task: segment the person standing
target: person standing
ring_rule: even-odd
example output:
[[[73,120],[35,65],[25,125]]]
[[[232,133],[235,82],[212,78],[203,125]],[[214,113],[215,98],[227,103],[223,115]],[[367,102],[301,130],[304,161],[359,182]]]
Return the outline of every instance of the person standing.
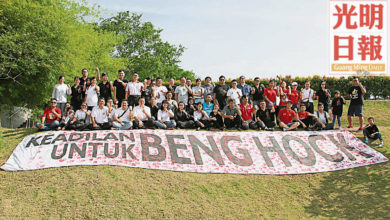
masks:
[[[158,106],[161,107],[163,101],[166,100],[166,95],[168,91],[168,90],[162,83],[162,79],[163,78],[160,77],[156,78],[156,84],[153,88],[154,92],[154,96]]]
[[[80,109],[81,109],[81,105],[83,101],[83,87],[84,86],[80,85],[80,81],[79,77],[76,76],[74,79],[74,83],[75,83],[71,88],[71,105],[74,109],[76,111]]]
[[[84,99],[85,92],[89,87],[91,84],[92,78],[89,78],[88,75],[89,74],[87,69],[83,68],[82,71],[82,77],[80,79],[80,85],[81,85],[86,88],[84,89],[83,90],[83,97]],[[100,79],[100,71],[98,67],[96,67],[97,75],[95,78],[97,83]]]
[[[152,85],[152,81],[150,77],[147,77],[144,81],[144,88],[141,93],[141,95],[144,99],[145,97],[145,105],[150,106],[150,100],[153,95],[154,97],[154,89]]]
[[[350,105],[348,111],[348,115],[347,117],[349,126],[347,127],[349,128],[353,128],[352,123],[352,117],[356,117],[355,116],[359,118],[359,125],[360,125],[358,130],[362,130],[363,128],[363,105],[364,95],[366,91],[365,87],[362,85],[357,77],[353,77],[353,85],[349,88],[348,93],[350,97]]]
[[[295,112],[298,112],[300,108],[301,98],[301,92],[297,90],[298,86],[298,84],[297,82],[293,82],[292,84],[292,88],[289,97],[288,97],[291,101],[293,105],[292,108]]]
[[[273,79],[272,78],[269,82],[269,87],[267,87],[264,91],[264,97],[266,101],[267,105],[267,108],[270,109],[273,107],[274,107],[276,111],[277,106],[276,103],[277,90],[275,88],[275,80]]]
[[[170,77],[168,84],[169,83],[167,90],[168,88],[168,91],[172,92],[172,94],[175,94],[175,88],[176,90],[175,82],[174,78]]]
[[[205,84],[201,87],[205,89],[204,90],[203,96],[204,100],[206,99],[207,95],[211,95],[212,98],[213,96],[214,85],[211,82],[211,77],[207,76],[205,79]]]
[[[118,79],[114,81],[113,85],[114,91],[114,101],[115,105],[121,105],[123,99],[125,99],[126,89],[128,81],[128,80],[123,77],[125,77],[125,73],[124,70],[120,69],[119,71],[118,69]]]
[[[251,93],[252,87],[250,85],[246,84],[245,76],[240,76],[239,81],[240,81],[238,85],[237,86],[238,89],[240,89],[242,94],[241,97],[244,96],[246,96],[248,98],[248,102],[250,102],[251,98]],[[241,102],[243,100],[240,100],[240,104]],[[237,104],[239,104],[238,102]]]
[[[39,130],[56,130],[59,126],[59,121],[61,117],[61,110],[57,107],[57,102],[56,98],[51,98],[50,103],[50,107],[46,108],[43,114],[41,119],[41,123],[37,123],[36,126],[37,126]]]
[[[326,81],[322,81],[321,83],[321,87],[317,92],[317,97],[318,103],[322,103],[324,107],[324,111],[328,112],[329,111],[329,107],[331,95],[331,93],[329,89],[327,89],[326,85]]]
[[[306,105],[306,110],[311,113],[313,114],[314,112],[314,106],[313,101],[315,98],[315,96],[316,92],[312,89],[309,87],[311,86],[310,81],[306,80],[305,83],[305,88],[303,88],[301,89],[302,99],[302,104]]]
[[[225,84],[225,78],[223,75],[219,77],[219,85],[216,85],[213,90],[214,102],[219,104],[220,109],[224,109],[225,105],[226,107],[227,97],[227,92],[230,88],[229,86]]]
[[[88,110],[92,111],[92,109],[98,105],[98,100],[100,89],[96,84],[96,79],[97,78],[93,77],[91,79],[91,84],[85,92],[85,97],[84,101],[87,102],[88,108]],[[83,88],[85,89],[86,87],[84,86]]]
[[[138,73],[135,72],[132,77],[132,81],[128,83],[127,83],[125,99],[128,100],[129,105],[130,107],[134,107],[137,103],[140,97],[141,97],[141,93],[143,89],[144,84],[139,82],[139,77]]]
[[[234,100],[235,104],[238,105],[242,102],[240,102],[242,95],[242,90],[237,87],[237,82],[235,79],[231,81],[232,88],[229,89],[227,93],[227,98],[230,99]]]
[[[181,102],[182,101],[185,105],[189,105],[188,104],[189,95],[192,94],[192,91],[190,87],[186,83],[186,79],[185,77],[181,77],[180,80],[180,85],[176,87],[175,92],[175,99],[177,102]]]
[[[337,118],[339,129],[341,129],[341,118],[343,111],[343,105],[346,104],[346,101],[343,96],[340,96],[340,91],[336,90],[334,94],[334,99],[332,100],[330,112],[332,113],[333,117],[332,124],[333,122],[333,127],[335,127],[336,120]]]
[[[260,103],[263,99],[264,101],[264,89],[265,89],[263,84],[260,85],[260,81],[259,77],[255,77],[254,79],[255,83],[256,84],[252,87],[251,94],[253,102],[253,107],[255,108],[259,108]]]
[[[195,103],[195,104],[199,103],[199,102],[203,104],[204,100],[204,89],[201,85],[201,79],[199,78],[197,79],[196,80],[196,86],[192,87],[193,96]]]
[[[99,87],[100,93],[100,97],[102,97],[104,98],[106,103],[107,103],[108,98],[112,98],[113,85],[111,81],[108,81],[108,74],[106,73],[102,73],[102,82],[98,85]]]
[[[62,115],[64,115],[66,114],[65,110],[65,106],[67,102],[67,95],[70,95],[71,93],[71,89],[69,84],[65,84],[65,77],[61,75],[59,78],[59,84],[56,84],[53,89],[52,96],[51,98],[55,98],[57,101],[57,106],[61,111]]]

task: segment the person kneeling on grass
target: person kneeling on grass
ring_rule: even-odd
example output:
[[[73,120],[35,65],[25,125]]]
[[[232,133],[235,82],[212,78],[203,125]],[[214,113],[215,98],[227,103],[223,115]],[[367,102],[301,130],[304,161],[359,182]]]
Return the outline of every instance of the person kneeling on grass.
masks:
[[[88,127],[87,120],[87,119],[91,114],[89,113],[91,112],[87,110],[87,103],[85,102],[81,104],[81,109],[77,110],[72,120],[70,121],[69,126],[68,128],[71,130],[77,130],[81,131]]]
[[[156,123],[156,126],[163,129],[167,129],[172,130],[175,126],[176,128],[176,123],[175,121],[170,119],[170,118],[174,117],[174,114],[171,109],[168,109],[168,104],[169,104],[167,100],[163,100],[162,103],[161,108],[158,112]]]
[[[250,128],[255,130],[256,128],[257,130],[257,126],[256,122],[252,120],[252,116],[254,116],[256,115],[256,111],[252,106],[252,105],[248,103],[248,98],[245,94],[242,98],[242,104],[240,104],[240,110],[242,114],[242,126],[243,130],[247,130]]]
[[[36,125],[39,129],[39,131],[44,130],[56,130],[59,126],[59,121],[61,117],[61,112],[60,108],[56,107],[57,103],[57,101],[55,98],[51,98],[50,103],[50,107],[46,108],[43,115],[42,114],[41,123],[37,123]]]
[[[196,106],[197,110],[194,113],[194,118],[196,130],[199,131],[201,128],[210,130],[209,123],[209,118],[206,112],[204,111],[203,110],[203,104],[200,102],[198,102]]]
[[[374,121],[374,119],[373,117],[369,117],[368,120],[369,124],[364,127],[363,132],[365,139],[365,143],[367,143],[367,144],[371,141],[375,141],[373,140],[379,139],[380,141],[379,147],[383,147],[383,140],[380,132]]]
[[[241,114],[241,112],[239,107],[235,102],[233,99],[229,99],[228,103],[229,104],[225,106],[223,110],[223,114],[224,122],[226,129],[237,128],[237,130],[238,130],[242,129],[240,127],[242,123]]]
[[[112,125],[111,119],[110,117],[109,119],[109,111],[107,107],[105,105],[105,101],[103,97],[101,97],[98,102],[98,106],[94,107],[92,110],[91,118],[92,124],[90,124],[90,129],[93,130],[107,130],[111,129]]]
[[[303,103],[300,107],[300,111],[298,113],[298,120],[300,123],[299,129],[300,128],[304,128],[306,130],[310,130],[311,128],[314,124],[313,119],[315,116],[315,115],[307,111],[306,110],[306,105],[304,104]]]
[[[129,130],[133,125],[132,120],[133,114],[131,108],[128,107],[128,101],[125,99],[123,99],[121,104],[121,108],[119,108],[114,111],[113,122],[113,127],[118,129],[119,130]]]
[[[224,126],[223,122],[222,113],[219,109],[219,105],[217,102],[215,105],[214,103],[213,109],[209,116],[210,126],[212,128],[221,129],[219,130],[224,130]],[[211,95],[207,95],[208,98]],[[204,105],[206,103],[203,103],[203,107]]]
[[[275,126],[276,126],[274,119],[275,110],[274,106],[271,106],[271,108],[266,108],[266,103],[263,99],[261,102],[260,100],[260,107],[257,111],[256,116],[256,122],[258,126],[258,129],[273,131]]]
[[[195,128],[194,127],[195,123],[194,122],[192,119],[192,116],[188,113],[186,112],[184,103],[181,100],[178,105],[178,109],[176,110],[175,115],[174,117],[178,128],[183,129]]]
[[[290,131],[295,129],[301,124],[298,122],[293,122],[293,120],[297,120],[298,121],[297,115],[294,110],[291,109],[292,105],[292,103],[289,99],[287,102],[286,108],[283,109],[279,111],[278,118],[280,128],[284,130],[282,131]]]
[[[320,130],[332,130],[334,126],[333,123],[328,123],[331,122],[332,122],[332,114],[331,116],[328,112],[324,111],[324,107],[323,103],[319,103],[318,106],[318,111],[314,113],[316,122],[313,128]]]

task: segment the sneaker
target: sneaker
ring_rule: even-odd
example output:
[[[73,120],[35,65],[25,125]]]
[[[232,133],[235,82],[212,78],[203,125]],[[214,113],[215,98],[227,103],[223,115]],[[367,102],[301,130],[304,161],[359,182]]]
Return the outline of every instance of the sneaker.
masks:
[[[199,131],[200,129],[200,127],[198,127],[197,126],[196,131]]]
[[[377,146],[379,147],[383,147],[383,142],[382,142]]]
[[[265,130],[270,131],[274,131],[274,128],[268,128]]]
[[[288,129],[286,128],[281,129],[284,131],[288,131]]]
[[[370,143],[369,142],[368,138],[366,138],[365,141],[366,144]]]
[[[352,127],[354,126],[350,125],[346,128],[354,128]]]

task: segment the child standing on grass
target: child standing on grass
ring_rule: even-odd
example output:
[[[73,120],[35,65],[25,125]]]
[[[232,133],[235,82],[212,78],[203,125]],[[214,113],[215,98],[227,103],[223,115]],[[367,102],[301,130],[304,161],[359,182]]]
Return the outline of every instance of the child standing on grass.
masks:
[[[339,129],[341,129],[341,118],[343,111],[343,105],[346,104],[346,101],[343,96],[340,96],[340,91],[336,90],[335,93],[334,99],[332,100],[331,107],[331,111],[333,115],[332,125],[335,126],[335,121],[337,118]]]
[[[363,133],[365,138],[365,143],[369,144],[369,140],[372,141],[379,139],[380,141],[379,147],[383,147],[383,140],[378,128],[374,123],[374,119],[373,117],[369,117],[368,120],[369,124],[363,129]]]

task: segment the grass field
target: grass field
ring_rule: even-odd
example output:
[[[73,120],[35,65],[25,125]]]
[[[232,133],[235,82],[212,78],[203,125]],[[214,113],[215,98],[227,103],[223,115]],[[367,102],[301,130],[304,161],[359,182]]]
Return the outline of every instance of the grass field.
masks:
[[[313,174],[276,176],[268,175],[250,175],[204,174],[151,170],[113,166],[87,166],[56,168],[32,171],[14,172],[0,171],[0,219],[19,218],[85,218],[89,219],[104,218],[160,219],[165,218],[188,219],[212,218],[219,219],[254,219],[265,218],[288,219],[302,219],[312,218],[321,219],[332,218],[355,219],[390,219],[390,162],[333,172]],[[385,141],[385,146],[381,148],[371,145],[375,149],[390,158],[390,101],[365,101],[365,115],[375,117]],[[36,129],[0,129],[0,165],[4,163],[17,145],[25,136],[36,132]],[[343,125],[347,125],[345,116],[343,116]],[[357,126],[357,118],[353,123]],[[355,135],[361,138],[361,133]]]

